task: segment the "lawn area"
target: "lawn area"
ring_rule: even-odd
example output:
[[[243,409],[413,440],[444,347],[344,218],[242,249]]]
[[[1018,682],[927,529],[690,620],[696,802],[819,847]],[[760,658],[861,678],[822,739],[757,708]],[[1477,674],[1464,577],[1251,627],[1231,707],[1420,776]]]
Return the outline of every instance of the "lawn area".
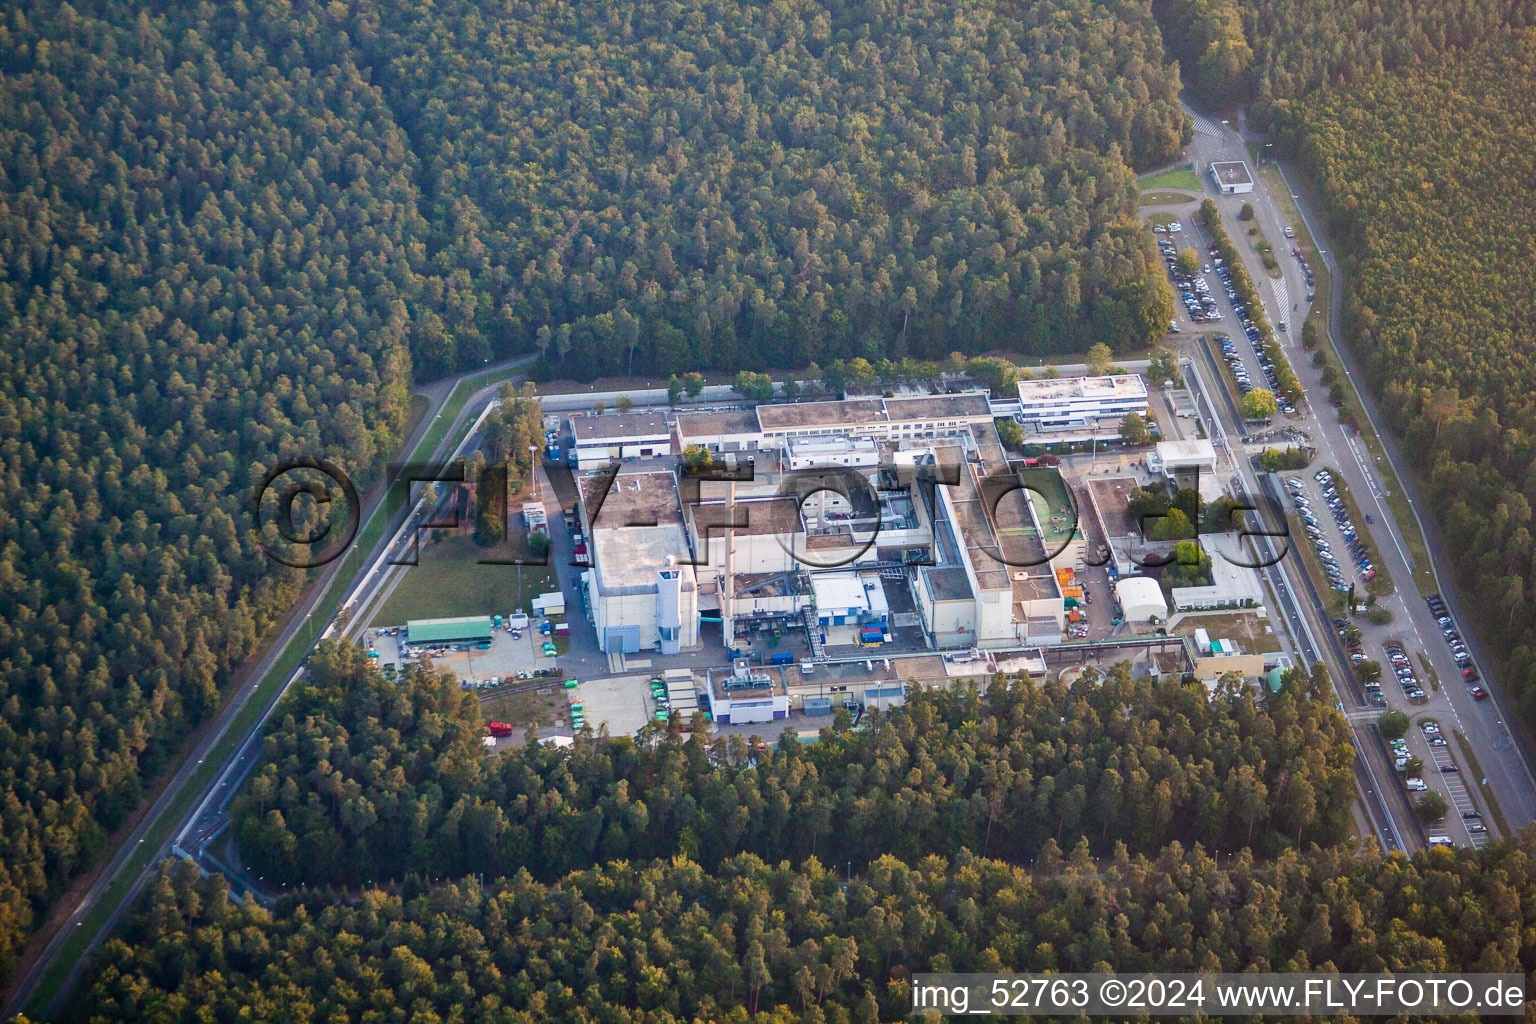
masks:
[[[1386,500],[1406,545],[1413,572],[1414,585],[1424,597],[1438,590],[1422,532],[1401,484],[1390,462],[1385,458],[1381,442],[1362,410],[1352,377],[1344,379],[1345,402],[1340,412],[1341,419],[1354,424],[1388,493]],[[1291,241],[1301,248],[1310,266],[1323,270],[1325,266],[1316,244],[1304,222],[1283,176],[1273,164],[1259,166],[1259,171],[1285,222],[1294,227],[1297,236]],[[1332,336],[1327,313],[1331,303],[1332,275],[1325,271],[1318,276],[1311,316],[1320,334],[1326,338],[1334,361],[1338,361],[1339,340]]]
[[[1199,193],[1203,190],[1198,176],[1192,168],[1185,167],[1168,170],[1148,175],[1138,179],[1138,187],[1144,192],[1156,189],[1176,189]]]
[[[1241,650],[1252,653],[1268,653],[1281,651],[1279,639],[1267,627],[1268,619],[1262,619],[1252,612],[1230,612],[1216,614],[1192,615],[1182,618],[1171,630],[1178,635],[1193,638],[1195,630],[1204,628],[1211,639],[1232,639],[1238,641]]]
[[[1248,222],[1246,230],[1250,243],[1260,257],[1268,275],[1272,279],[1280,279],[1283,274],[1270,242],[1256,220]]]
[[[521,536],[508,545],[490,549],[477,547],[469,535],[447,537],[435,543],[424,538],[420,548],[418,565],[407,567],[401,580],[375,615],[370,625],[393,626],[415,619],[504,613],[515,608],[526,611],[531,597],[554,589],[552,567],[483,564],[484,558],[506,559],[528,555]]]
[[[1197,200],[1198,196],[1176,191],[1155,190],[1153,191],[1144,191],[1140,196],[1139,205],[1147,206],[1183,205]]]
[[[533,725],[552,726],[568,724],[567,692],[561,682],[553,682],[546,686],[520,692],[487,696],[479,702],[482,721],[501,721],[517,726]]]

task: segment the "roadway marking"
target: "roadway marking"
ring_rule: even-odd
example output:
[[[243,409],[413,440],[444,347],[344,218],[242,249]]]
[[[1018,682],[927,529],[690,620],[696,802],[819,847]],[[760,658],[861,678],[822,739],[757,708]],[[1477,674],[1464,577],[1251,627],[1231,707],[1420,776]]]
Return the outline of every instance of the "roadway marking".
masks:
[[[1191,117],[1195,132],[1216,139],[1221,139],[1221,132],[1211,121],[1195,111],[1187,104],[1183,104],[1184,111]]]
[[[1290,310],[1291,303],[1289,299],[1288,287],[1284,278],[1282,270],[1282,277],[1278,279],[1270,279],[1270,286],[1277,303],[1277,307],[1280,312],[1280,322],[1286,322],[1288,326],[1291,319]]]

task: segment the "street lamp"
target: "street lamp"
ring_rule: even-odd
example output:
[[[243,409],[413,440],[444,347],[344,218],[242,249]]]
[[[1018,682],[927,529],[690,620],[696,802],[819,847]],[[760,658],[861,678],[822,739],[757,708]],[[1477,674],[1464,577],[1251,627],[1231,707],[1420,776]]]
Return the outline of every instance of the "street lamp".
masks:
[[[533,493],[534,500],[540,500],[539,487],[539,468],[536,455],[537,451],[537,445],[529,445],[530,457],[530,472],[532,473],[534,486]]]

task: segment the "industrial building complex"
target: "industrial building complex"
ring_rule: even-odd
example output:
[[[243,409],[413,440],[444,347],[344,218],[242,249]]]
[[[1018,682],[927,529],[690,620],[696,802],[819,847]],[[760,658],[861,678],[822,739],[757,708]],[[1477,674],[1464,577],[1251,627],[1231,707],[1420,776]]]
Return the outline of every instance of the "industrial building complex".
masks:
[[[603,650],[684,650],[709,640],[732,648],[760,633],[804,631],[813,650],[882,645],[902,637],[931,650],[1060,642],[1067,608],[1055,570],[1077,564],[1085,542],[1067,489],[1056,470],[1012,469],[997,437],[988,395],[971,394],[764,405],[749,414],[681,414],[676,421],[677,442],[721,453],[729,470],[690,478],[680,467],[637,460],[613,471],[580,476],[580,526],[592,539],[592,562],[583,583]],[[573,435],[614,438],[613,427],[586,424],[592,417],[573,417]]]
[[[1135,373],[1021,380],[1000,398],[982,389],[642,411],[574,411],[546,417],[546,453],[564,462],[547,491],[520,506],[528,531],[565,550],[555,590],[527,595],[508,614],[377,624],[368,652],[386,665],[425,655],[452,667],[467,690],[509,685],[548,691],[567,663],[588,678],[570,698],[569,728],[579,729],[586,716],[626,731],[702,713],[722,727],[770,725],[797,716],[900,706],[910,687],[985,680],[997,674],[1074,678],[1090,665],[1129,661],[1138,673],[1182,673],[1216,691],[1235,673],[1260,686],[1279,658],[1237,648],[1225,630],[1250,642],[1267,634],[1262,584],[1237,533],[1199,538],[1209,569],[1167,570],[1175,541],[1157,538],[1132,516],[1151,499],[1211,502],[1223,497],[1224,456],[1172,394],[1165,403],[1170,439],[1131,448],[1120,442],[1121,421],[1132,412],[1157,422],[1146,382]],[[1019,423],[1029,454],[1005,449],[997,424]],[[1196,625],[1225,631],[1217,641],[1197,642]]]
[[[994,421],[1011,417],[1038,438],[1077,439],[1117,433],[1125,414],[1148,414],[1148,386],[1135,374],[1022,381],[1003,401],[982,392],[761,404],[753,408],[650,413],[574,413],[564,434],[576,480],[575,528],[591,553],[578,578],[600,650],[617,656],[726,649],[726,664],[754,665],[710,681],[702,698],[721,721],[772,720],[816,684],[816,665],[937,653],[956,665],[1088,639],[1089,567],[1109,572],[1100,632],[1128,639],[1185,611],[1262,607],[1256,573],[1224,561],[1208,585],[1167,588],[1143,571],[1147,540],[1126,515],[1127,497],[1139,487],[1190,488],[1209,501],[1220,496],[1213,444],[1198,438],[1162,442],[1139,457],[1139,473],[1093,477],[1007,456]],[[707,469],[690,473],[679,456],[693,448],[711,453]]]

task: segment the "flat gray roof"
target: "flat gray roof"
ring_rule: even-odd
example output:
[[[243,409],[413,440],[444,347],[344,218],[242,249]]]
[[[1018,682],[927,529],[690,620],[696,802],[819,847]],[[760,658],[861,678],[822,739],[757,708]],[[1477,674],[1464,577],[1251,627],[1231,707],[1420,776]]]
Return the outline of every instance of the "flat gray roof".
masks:
[[[589,474],[579,479],[582,496],[593,530],[659,525],[670,523],[681,524],[680,500],[674,475],[670,472],[649,472],[645,473],[619,473],[605,495],[604,490],[610,478],[609,474]]]
[[[978,392],[950,395],[902,397],[885,399],[885,407],[891,421],[928,420],[977,417],[991,418],[991,406],[987,395]]]
[[[756,408],[757,418],[763,429],[791,429],[809,426],[865,424],[884,421],[883,399],[873,398],[791,404],[762,405]]]
[[[942,566],[925,568],[923,576],[934,601],[966,600],[972,597],[968,578],[963,566]]]
[[[951,419],[991,419],[991,407],[987,395],[981,392],[966,392],[961,394],[881,398],[865,398],[793,404],[761,405],[755,410],[763,430],[780,430],[810,427],[835,427]]]
[[[678,413],[677,420],[679,432],[684,438],[736,434],[759,434],[758,416],[752,409],[720,412],[696,412]]]
[[[720,534],[727,525],[737,533],[752,535],[787,535],[799,533],[803,528],[797,500],[790,496],[764,499],[738,499],[733,506],[720,502],[703,502],[693,507],[692,513],[697,534],[701,538],[714,534]]]
[[[578,441],[667,436],[670,432],[665,416],[659,412],[642,412],[587,414],[572,414],[570,420],[573,434]]]
[[[1092,479],[1088,485],[1088,493],[1109,536],[1105,538],[1106,542],[1112,538],[1134,537],[1140,534],[1140,525],[1131,518],[1127,505],[1130,494],[1140,486],[1135,479],[1125,477]]]
[[[1226,184],[1251,184],[1253,180],[1245,162],[1240,161],[1220,161],[1211,163],[1211,169],[1220,181]]]

